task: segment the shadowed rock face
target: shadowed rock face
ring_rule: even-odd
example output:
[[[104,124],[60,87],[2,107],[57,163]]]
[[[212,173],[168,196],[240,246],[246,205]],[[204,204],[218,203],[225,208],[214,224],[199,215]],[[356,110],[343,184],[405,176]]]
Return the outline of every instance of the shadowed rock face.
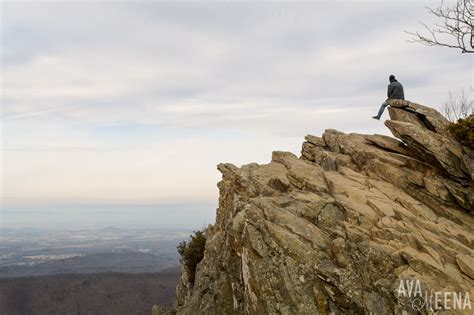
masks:
[[[446,133],[447,120],[433,109],[406,101],[395,101],[389,111],[391,119],[385,124],[399,140],[379,135],[346,134],[333,130],[326,130],[322,137],[308,136],[303,144],[301,158],[287,152],[273,152],[271,163],[263,165],[249,164],[239,168],[231,164],[221,164],[217,167],[223,175],[219,184],[220,196],[215,225],[209,227],[204,258],[198,266],[195,284],[192,288],[184,271],[177,289],[176,311],[180,314],[308,314],[351,313],[398,314],[404,311],[415,315],[411,298],[396,293],[401,280],[418,279],[423,290],[467,292],[473,297],[474,279],[473,156]]]

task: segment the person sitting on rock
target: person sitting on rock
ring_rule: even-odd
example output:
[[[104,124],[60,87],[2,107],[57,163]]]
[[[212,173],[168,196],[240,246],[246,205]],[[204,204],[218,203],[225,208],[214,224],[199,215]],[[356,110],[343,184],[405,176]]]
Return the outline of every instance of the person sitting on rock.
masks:
[[[394,75],[390,75],[389,78],[390,84],[388,85],[387,96],[388,97],[386,101],[382,104],[377,115],[372,117],[373,118],[379,120],[381,117],[386,107],[389,106],[388,100],[393,99],[399,99],[404,100],[404,91],[403,87],[401,83],[397,81]]]

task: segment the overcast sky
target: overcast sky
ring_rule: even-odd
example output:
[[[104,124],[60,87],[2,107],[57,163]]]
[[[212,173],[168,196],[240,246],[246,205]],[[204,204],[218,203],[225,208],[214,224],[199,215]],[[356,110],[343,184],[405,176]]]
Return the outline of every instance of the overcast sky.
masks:
[[[472,85],[472,57],[451,49],[433,48],[405,42],[409,37],[404,30],[421,30],[418,20],[431,22],[424,6],[434,6],[438,1],[332,1],[305,2],[201,2],[117,1],[38,2],[2,2],[1,31],[2,74],[1,113],[2,149],[1,190],[3,225],[35,223],[35,213],[61,209],[54,217],[90,212],[119,205],[133,216],[135,205],[173,206],[173,211],[191,211],[190,222],[212,222],[218,195],[216,184],[221,178],[215,167],[219,162],[231,162],[239,165],[252,162],[268,163],[273,150],[287,150],[299,155],[300,148],[306,134],[320,135],[327,127],[349,132],[389,134],[382,122],[371,119],[385,99],[389,74],[394,74],[405,85],[406,99],[439,108],[450,92]],[[11,216],[22,212],[30,214],[19,219]]]

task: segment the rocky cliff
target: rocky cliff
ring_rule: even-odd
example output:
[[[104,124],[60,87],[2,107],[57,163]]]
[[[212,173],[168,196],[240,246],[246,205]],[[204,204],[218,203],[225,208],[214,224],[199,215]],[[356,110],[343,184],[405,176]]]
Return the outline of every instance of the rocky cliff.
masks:
[[[469,298],[474,296],[474,188],[474,152],[452,139],[447,132],[448,121],[434,109],[406,101],[392,101],[386,125],[397,139],[380,135],[347,134],[329,129],[320,137],[308,135],[302,146],[301,158],[287,152],[273,152],[271,164],[248,164],[239,168],[231,164],[221,164],[217,167],[221,173],[219,205],[215,224],[209,227],[204,257],[198,266],[194,287],[189,283],[184,269],[177,291],[176,310],[178,314],[306,314],[353,313],[394,314],[422,312],[474,313]]]

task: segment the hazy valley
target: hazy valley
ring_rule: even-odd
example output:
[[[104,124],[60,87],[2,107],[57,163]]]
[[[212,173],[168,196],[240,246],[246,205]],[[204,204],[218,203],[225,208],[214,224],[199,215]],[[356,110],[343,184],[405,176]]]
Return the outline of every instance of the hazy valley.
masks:
[[[2,230],[0,245],[0,277],[10,277],[57,274],[65,273],[122,272],[155,272],[178,264],[177,244],[188,235],[188,231],[181,231],[175,230],[165,231],[152,229],[138,230],[109,227],[104,229],[86,230],[76,230],[6,229]]]
[[[100,229],[75,229],[65,230],[31,229],[2,229],[0,246],[0,314],[81,314],[85,313],[108,314],[149,313],[152,305],[158,303],[168,305],[172,303],[180,271],[176,245],[188,235],[190,231],[149,229],[125,229],[113,227]]]

